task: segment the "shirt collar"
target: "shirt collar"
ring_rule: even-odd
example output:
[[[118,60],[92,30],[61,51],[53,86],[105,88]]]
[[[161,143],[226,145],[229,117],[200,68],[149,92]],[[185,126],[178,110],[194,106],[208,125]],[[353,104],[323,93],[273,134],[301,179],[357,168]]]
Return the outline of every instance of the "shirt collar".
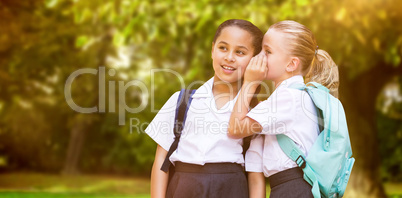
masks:
[[[229,101],[222,107],[218,110],[216,107],[214,96],[212,90],[213,85],[214,81],[214,77],[213,77],[210,79],[195,91],[195,92],[192,96],[192,98],[208,98],[205,102],[207,103],[214,112],[221,112],[219,113],[231,112],[239,95],[240,91],[239,91],[234,99]]]
[[[304,84],[304,81],[303,76],[299,75],[295,75],[297,76],[294,76],[283,81],[278,87],[279,88],[286,88],[293,84]]]
[[[214,79],[214,77],[213,77],[210,79],[195,91],[195,92],[192,96],[192,98],[201,98],[212,97],[213,95],[212,90]]]

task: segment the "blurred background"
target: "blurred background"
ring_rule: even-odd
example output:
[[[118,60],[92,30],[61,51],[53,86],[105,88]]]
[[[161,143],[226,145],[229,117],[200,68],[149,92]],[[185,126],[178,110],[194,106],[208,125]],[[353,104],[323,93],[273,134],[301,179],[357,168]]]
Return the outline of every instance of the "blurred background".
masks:
[[[5,197],[89,197],[149,197],[149,178],[156,145],[143,131],[167,99],[184,84],[188,86],[191,82],[208,80],[213,74],[210,50],[215,31],[219,24],[230,18],[250,20],[264,32],[275,22],[288,19],[295,20],[307,26],[314,32],[320,48],[329,52],[340,68],[340,99],[345,108],[354,155],[356,161],[345,197],[402,197],[402,0],[359,0],[349,1],[327,0],[261,0],[216,1],[212,0],[188,1],[175,0],[155,1],[125,0],[27,0],[23,1],[0,0],[0,196]]]

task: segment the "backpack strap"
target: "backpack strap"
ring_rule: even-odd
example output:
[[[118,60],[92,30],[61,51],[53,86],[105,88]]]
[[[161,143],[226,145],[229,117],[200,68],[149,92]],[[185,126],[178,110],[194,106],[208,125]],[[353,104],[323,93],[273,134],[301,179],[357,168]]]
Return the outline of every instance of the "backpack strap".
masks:
[[[323,131],[325,130],[324,114],[323,109],[324,111],[327,107],[329,112],[331,111],[331,106],[329,105],[330,97],[329,89],[322,85],[316,82],[309,82],[305,85],[300,83],[295,83],[290,85],[289,88],[297,89],[299,90],[306,91],[309,95],[313,101],[314,105],[316,109],[317,115],[318,124],[320,133],[324,131],[325,140],[326,141],[324,149],[326,150],[329,148],[330,140],[330,131],[328,130]],[[327,103],[319,103],[322,105],[317,105],[317,104],[314,100],[314,89],[317,89],[325,92]],[[327,127],[330,128],[330,126]]]
[[[315,82],[311,81],[313,82],[309,82],[305,85],[307,86],[312,85],[317,88],[326,92],[329,92],[329,89],[326,87],[316,82]]]
[[[307,163],[305,159],[306,158],[303,153],[298,147],[292,139],[287,136],[283,134],[277,134],[276,137],[279,144],[283,152],[300,167],[303,169],[304,174],[304,178],[311,186],[312,184],[312,193],[314,197],[315,198],[321,198],[320,193],[318,181],[313,170],[312,169]]]
[[[243,146],[242,144],[243,151],[242,153],[243,155],[244,160],[245,158],[246,153],[250,146],[250,141],[251,143],[252,136],[248,136],[248,137],[243,138]]]
[[[192,100],[191,96],[194,94],[195,90],[190,90],[182,89],[180,92],[177,103],[175,115],[174,130],[173,129],[174,135],[174,141],[170,147],[169,150],[161,167],[161,170],[167,173],[172,164],[169,159],[173,152],[177,149],[178,145],[185,122],[187,112]]]

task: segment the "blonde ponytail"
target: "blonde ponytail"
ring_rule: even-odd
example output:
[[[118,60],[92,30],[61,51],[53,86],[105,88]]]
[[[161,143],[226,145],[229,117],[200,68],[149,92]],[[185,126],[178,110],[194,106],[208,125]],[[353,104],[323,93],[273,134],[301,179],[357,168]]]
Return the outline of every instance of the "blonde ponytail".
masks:
[[[307,74],[305,74],[305,82],[312,82],[310,81],[316,82],[321,84],[329,89],[331,94],[335,97],[338,97],[339,79],[339,73],[337,65],[334,62],[330,56],[326,51],[320,49],[316,49],[318,50],[316,54],[313,59],[312,63]]]
[[[305,78],[305,83],[313,81],[321,84],[327,87],[330,91],[333,96],[338,97],[339,75],[338,68],[330,56],[326,51],[319,49],[317,43],[313,34],[310,29],[303,25],[297,22],[289,20],[284,20],[286,21],[281,21],[272,25],[269,29],[274,29],[283,33],[286,38],[289,41],[285,44],[291,55],[299,58],[300,60],[301,73]]]

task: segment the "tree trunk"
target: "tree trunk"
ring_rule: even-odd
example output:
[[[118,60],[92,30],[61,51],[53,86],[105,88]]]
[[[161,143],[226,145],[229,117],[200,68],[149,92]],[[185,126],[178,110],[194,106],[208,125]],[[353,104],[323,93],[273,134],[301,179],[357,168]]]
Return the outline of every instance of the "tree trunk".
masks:
[[[79,120],[81,119],[76,119],[72,128],[70,135],[70,139],[67,152],[66,160],[64,164],[64,167],[62,171],[62,174],[67,175],[71,175],[78,174],[79,172],[78,168],[78,164],[80,157],[81,151],[85,140],[86,132],[86,123],[82,121]]]
[[[70,135],[70,139],[68,147],[67,155],[62,174],[75,174],[79,173],[78,169],[78,165],[82,149],[85,142],[85,138],[90,127],[94,122],[98,121],[98,114],[86,115],[85,118],[81,117],[80,118],[80,114],[76,114],[74,119],[74,123]],[[102,32],[107,32],[103,36],[103,38],[97,54],[97,67],[105,66],[106,60],[106,56],[110,50],[112,42],[113,34],[113,30],[107,27],[104,27]],[[93,94],[95,94],[91,103],[91,106],[98,106],[99,97],[101,93],[98,92],[99,88],[99,83],[106,83],[104,82],[97,82]],[[105,97],[104,95],[100,97]]]
[[[377,96],[387,81],[395,73],[391,72],[387,72],[387,69],[392,67],[380,64],[378,66],[358,76],[352,80],[347,78],[348,74],[344,68],[340,67],[340,99],[344,107],[346,113],[348,126],[352,145],[353,156],[356,160],[346,192],[344,197],[356,197],[377,198],[386,197],[379,173],[380,161],[377,137],[377,129],[375,115],[375,107]]]

